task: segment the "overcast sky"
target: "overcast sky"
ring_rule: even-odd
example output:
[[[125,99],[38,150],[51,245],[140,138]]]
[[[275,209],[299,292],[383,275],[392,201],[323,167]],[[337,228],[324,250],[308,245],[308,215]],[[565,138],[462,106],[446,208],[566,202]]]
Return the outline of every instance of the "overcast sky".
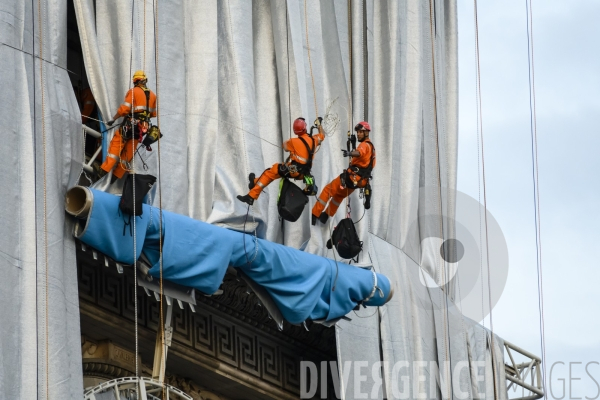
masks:
[[[598,257],[600,246],[600,167],[600,134],[598,126],[600,119],[600,0],[533,0],[533,26],[537,103],[537,115],[545,317],[546,352],[548,369],[557,360],[566,364],[554,368],[552,383],[555,399],[563,396],[562,379],[566,379],[566,399],[570,399],[569,386],[573,397],[600,398],[598,388],[585,370],[586,362],[600,362],[600,275]],[[510,262],[508,281],[503,296],[493,312],[494,329],[500,336],[536,354],[541,355],[538,308],[529,103],[526,16],[525,0],[479,1],[479,30],[482,89],[483,124],[488,208],[498,221],[507,240]],[[458,189],[474,197],[478,198],[473,0],[458,0],[459,22],[459,73],[460,85]],[[600,365],[591,363],[587,370],[600,383]],[[572,366],[572,378],[582,378],[569,382],[569,362],[583,362]]]

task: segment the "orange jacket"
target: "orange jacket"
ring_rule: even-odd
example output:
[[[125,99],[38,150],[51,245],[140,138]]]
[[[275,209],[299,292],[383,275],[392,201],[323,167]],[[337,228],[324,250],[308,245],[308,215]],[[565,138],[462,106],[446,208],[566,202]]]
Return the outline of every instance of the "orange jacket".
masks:
[[[117,112],[119,116],[123,117],[131,114],[132,100],[132,92],[133,94],[133,112],[136,113],[145,111],[147,106],[151,117],[156,117],[156,96],[154,92],[150,91],[149,102],[146,106],[146,95],[144,90],[141,87],[137,86],[129,90],[125,96],[123,103],[120,106]]]
[[[376,162],[374,147],[370,144],[367,144],[367,142],[371,143],[370,139],[366,138],[363,142],[360,143],[356,150],[360,153],[360,156],[351,158],[350,166],[356,166],[362,168],[366,168],[369,166],[371,159],[371,155],[373,155],[373,164],[372,166],[374,169]]]
[[[307,164],[310,155],[307,151],[306,147],[300,138],[301,137],[307,144],[309,148],[313,150],[313,156],[318,146],[325,138],[324,133],[319,133],[312,136],[312,140],[308,134],[303,134],[296,138],[292,138],[284,143],[283,147],[286,152],[290,152],[290,159],[295,161],[301,164]]]
[[[82,117],[82,121],[84,124],[91,115],[94,110],[95,106],[95,100],[92,93],[90,88],[86,88],[81,92],[82,109],[81,113]]]

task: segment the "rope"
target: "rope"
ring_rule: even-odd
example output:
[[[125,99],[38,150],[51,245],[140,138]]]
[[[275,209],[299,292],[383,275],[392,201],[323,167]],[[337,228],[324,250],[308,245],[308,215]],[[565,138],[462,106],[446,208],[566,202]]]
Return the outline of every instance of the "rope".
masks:
[[[439,149],[439,136],[437,112],[437,93],[435,67],[435,40],[434,27],[433,0],[429,0],[429,14],[431,46],[432,85],[433,91],[433,113],[434,123],[436,162],[436,168],[439,192],[439,200],[438,204],[440,213],[440,235],[443,241],[444,234],[442,212],[443,210],[442,203],[440,162]],[[446,359],[449,361],[449,369],[447,373],[448,391],[448,395],[451,395],[453,383],[450,378],[450,370],[452,362],[451,357],[451,350],[448,343],[450,337],[448,315],[448,295],[445,290],[440,290],[440,297],[445,296],[441,301],[444,305],[443,315],[444,333],[444,342]],[[447,270],[445,267],[445,262],[440,254],[439,258],[441,267],[440,271],[446,283],[448,282]]]
[[[41,120],[42,130],[43,152],[43,212],[44,216],[43,221],[44,238],[45,286],[44,294],[45,320],[45,395],[46,399],[50,399],[49,386],[49,315],[49,275],[48,270],[49,266],[48,247],[47,208],[47,159],[46,155],[47,149],[47,142],[45,122],[45,86],[43,62],[40,61],[41,106]],[[39,43],[39,57],[43,61],[43,44],[45,37],[42,14],[42,1],[38,0]]]
[[[32,56],[32,67],[33,95],[33,118],[34,132],[33,139],[34,149],[37,149],[37,142],[36,138],[37,126],[36,93],[36,82],[35,59],[38,58],[34,55],[35,49],[35,0],[31,0],[32,44],[32,50],[30,55]],[[38,300],[37,280],[38,274],[38,263],[36,257],[36,290],[35,294],[36,314],[36,332],[37,334],[39,327]],[[39,354],[39,335],[36,334],[36,354]],[[36,384],[39,385],[40,377],[39,368],[36,368]],[[38,225],[37,218],[35,218],[36,245],[37,244],[38,234]],[[34,172],[35,182],[37,182],[37,171],[34,166]],[[34,191],[35,200],[34,203],[37,204],[37,191]]]
[[[291,92],[290,73],[290,69],[289,38],[289,28],[288,13],[289,13],[287,0],[286,2],[286,37],[287,71],[288,95],[288,111],[289,133],[289,137],[291,140],[292,134],[291,108]]]
[[[529,80],[530,102],[530,117],[532,149],[532,170],[533,186],[534,214],[536,233],[536,260],[538,284],[538,305],[540,317],[540,336],[542,356],[542,381],[544,392],[546,392],[546,361],[545,328],[543,292],[542,255],[540,210],[539,197],[539,190],[537,140],[536,104],[535,89],[535,83],[533,29],[532,25],[533,21],[531,0],[526,1],[527,21],[528,51]]]
[[[134,268],[134,319],[135,353],[135,375],[137,379],[139,376],[139,367],[138,356],[139,352],[138,331],[138,308],[137,285],[137,239],[135,209],[135,155],[132,159],[132,165],[131,172],[133,176],[133,189],[132,187],[134,201],[133,210],[133,246]],[[133,54],[134,32],[134,20],[135,0],[132,0],[132,7],[131,34],[130,51],[130,77],[133,73]],[[131,120],[132,144],[132,154],[135,154],[135,136],[134,107],[134,92],[132,87],[131,94],[131,115],[130,122]],[[136,385],[136,395],[139,396],[139,385]]]
[[[256,223],[253,215],[253,222],[255,225],[254,233],[255,249],[255,253],[252,259],[251,260],[248,258],[248,254],[246,248],[246,237],[245,239],[246,231],[246,226],[248,215],[249,215],[250,205],[248,205],[247,211],[244,222],[243,231],[243,235],[242,237],[244,249],[247,265],[251,265],[251,264],[256,258],[258,254],[259,249],[258,246],[258,240],[256,230]]]
[[[142,66],[142,70],[146,71],[146,0],[142,0],[144,4],[143,9],[143,15],[144,13],[143,20],[143,47]]]
[[[339,267],[336,254],[336,252],[333,248],[336,246],[333,246],[332,229],[333,222],[333,218],[332,216],[330,222],[329,227],[330,237],[335,264],[336,264],[336,274],[333,285],[332,286],[332,292],[335,291],[337,283],[339,272]]]
[[[489,237],[488,228],[487,205],[485,169],[484,146],[484,140],[482,123],[481,102],[481,81],[480,56],[478,26],[477,4],[477,0],[474,0],[475,20],[476,51],[477,71],[477,78],[478,82],[477,86],[479,93],[478,99],[479,103],[480,125],[481,149],[481,157],[482,173],[483,187],[484,209],[485,240],[486,250],[487,275],[488,287],[488,298],[490,318],[491,340],[491,355],[493,371],[493,378],[495,398],[498,398],[498,386],[496,377],[495,344],[493,321],[493,315],[491,295],[490,261],[489,256]]]
[[[316,119],[319,116],[318,109],[317,99],[315,87],[315,82],[313,72],[311,57],[311,53],[309,41],[308,21],[307,14],[307,0],[304,0],[304,10],[305,24],[306,38],[308,58],[312,85],[313,95],[314,99],[315,113]]]
[[[481,204],[481,155],[480,146],[481,118],[480,85],[479,72],[477,68],[479,55],[478,50],[478,35],[476,30],[475,35],[475,47],[476,91],[476,111],[477,133],[477,149],[478,171],[478,203]],[[483,252],[480,250],[480,268],[481,296],[482,324],[484,328],[485,328],[484,286],[483,279]],[[479,248],[482,249],[483,238],[482,237],[482,225],[481,208],[478,212],[479,216]],[[476,4],[474,10],[474,27],[477,27],[477,21]],[[485,329],[482,332],[482,337],[484,343],[485,341],[486,333]]]
[[[349,75],[350,81],[348,102],[349,100],[348,121],[348,139],[352,130],[353,120],[353,64],[352,41],[352,35],[351,0],[348,0],[347,4],[348,12],[348,42],[349,50]],[[345,201],[346,209],[346,213],[349,218],[351,210],[349,195],[350,195],[348,187],[346,183],[346,192],[347,190]],[[349,155],[348,160],[348,168],[350,168],[352,159]],[[345,177],[348,177],[347,173]]]

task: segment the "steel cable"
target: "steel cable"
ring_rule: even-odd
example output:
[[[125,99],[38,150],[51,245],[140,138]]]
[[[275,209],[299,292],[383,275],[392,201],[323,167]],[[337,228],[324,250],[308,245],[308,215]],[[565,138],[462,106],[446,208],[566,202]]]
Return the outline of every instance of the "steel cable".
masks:
[[[540,318],[540,342],[542,354],[542,381],[544,393],[546,393],[546,356],[545,333],[544,303],[543,298],[542,252],[541,233],[541,218],[540,214],[539,191],[537,132],[536,107],[535,84],[534,53],[532,4],[530,0],[526,0],[527,22],[528,56],[529,93],[530,99],[530,123],[532,150],[532,169],[533,187],[534,215],[536,235],[536,261],[538,285],[538,306]]]
[[[495,398],[498,398],[498,386],[496,370],[495,343],[495,337],[493,323],[493,316],[491,292],[491,275],[489,251],[489,237],[487,211],[487,200],[485,170],[484,145],[484,140],[482,118],[481,80],[480,55],[479,41],[478,22],[477,0],[474,0],[475,35],[477,70],[477,78],[479,118],[480,124],[479,130],[481,146],[481,166],[483,187],[484,211],[485,242],[486,252],[487,279],[488,289],[488,302],[490,318],[491,342],[491,347],[490,351],[492,363],[493,382]]]
[[[436,168],[439,192],[439,200],[436,204],[439,206],[440,224],[440,236],[443,242],[444,235],[442,195],[441,186],[441,175],[439,139],[439,135],[437,111],[437,97],[435,59],[435,43],[434,20],[435,18],[433,6],[433,0],[429,0],[429,12],[431,52],[431,63],[433,98],[433,117],[435,140],[435,150]],[[440,288],[440,302],[444,304],[443,315],[445,356],[449,362],[447,374],[448,390],[448,395],[452,397],[452,392],[453,384],[450,378],[450,370],[452,362],[451,353],[451,348],[449,347],[450,333],[450,327],[448,315],[448,286],[443,289]],[[442,281],[445,287],[448,282],[447,270],[445,260],[440,255],[439,259],[441,268],[440,272],[442,279],[438,278],[438,284]]]

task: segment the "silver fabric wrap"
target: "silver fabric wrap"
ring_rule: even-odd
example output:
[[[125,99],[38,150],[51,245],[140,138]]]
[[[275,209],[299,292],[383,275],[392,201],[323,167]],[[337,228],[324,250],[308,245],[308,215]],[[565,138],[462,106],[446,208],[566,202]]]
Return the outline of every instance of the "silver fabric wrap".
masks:
[[[493,357],[491,333],[476,323],[463,317],[461,313],[439,288],[429,288],[422,284],[426,271],[402,250],[372,234],[369,249],[372,255],[374,270],[387,276],[396,284],[394,298],[376,313],[366,309],[350,314],[352,322],[340,321],[337,326],[337,331],[340,365],[346,360],[367,361],[365,370],[371,378],[371,370],[381,364],[384,385],[378,386],[372,378],[362,383],[360,388],[353,387],[356,381],[349,379],[345,392],[345,399],[360,398],[360,394],[375,393],[374,398],[419,398],[419,392],[428,398],[436,399],[449,398],[446,393],[452,393],[452,398],[472,399],[485,398],[507,399],[504,369],[503,340],[496,335],[493,342]],[[422,382],[416,379],[415,367],[424,378]],[[441,384],[431,380],[442,374]],[[356,363],[347,374],[354,376]],[[453,377],[451,381],[447,380],[448,372]],[[393,370],[403,364],[405,369]]]
[[[315,157],[313,173],[321,189],[348,165],[340,151],[346,144],[346,132],[362,119],[372,123],[371,138],[377,150],[377,166],[374,171],[372,206],[356,226],[366,248],[360,261],[389,276],[396,286],[396,298],[372,317],[358,318],[337,327],[339,361],[427,361],[490,361],[491,342],[478,325],[464,321],[452,304],[453,287],[446,294],[420,286],[417,273],[427,273],[439,284],[447,267],[440,261],[438,241],[426,239],[453,237],[453,223],[443,223],[441,215],[453,218],[457,147],[457,50],[456,1],[435,0],[432,19],[428,1],[413,0],[397,1],[352,0],[350,14],[347,0],[322,1],[316,0],[175,0],[158,2],[158,61],[155,65],[154,1],[146,0],[144,27],[144,0],[112,0],[96,1],[74,0],[88,80],[105,120],[113,115],[130,85],[133,70],[145,69],[150,87],[159,97],[159,124],[164,136],[160,143],[160,198],[165,209],[236,229],[256,230],[261,237],[329,257],[335,255],[324,246],[330,230],[344,215],[344,203],[330,225],[311,227],[309,209],[316,203],[313,197],[301,219],[293,224],[277,220],[277,181],[266,188],[245,222],[246,206],[234,197],[246,193],[248,172],[258,173],[287,157],[281,144],[292,136],[291,125],[295,117],[304,116],[310,124],[317,115],[325,117],[328,136]],[[70,223],[61,211],[65,190],[76,183],[83,158],[80,117],[66,71],[66,2],[42,0],[46,146],[42,142],[41,87],[38,58],[34,63],[31,53],[39,53],[37,10],[28,3],[0,0],[1,82],[4,171],[0,174],[3,230],[0,240],[5,277],[0,284],[0,355],[0,398],[45,398],[46,354],[48,355],[51,398],[79,398],[82,386],[75,253]],[[351,216],[358,221],[364,212],[358,191],[350,196]],[[44,216],[48,232],[49,302],[46,306]],[[153,174],[158,175],[158,144],[151,153],[141,152]],[[473,373],[460,374],[460,388],[474,388]],[[346,399],[356,398],[351,383],[344,393]],[[495,362],[503,365],[497,339]],[[30,384],[37,368],[38,385]],[[49,349],[46,353],[46,311]],[[483,384],[488,391],[491,378],[487,376]],[[387,375],[385,389],[392,390]]]
[[[66,2],[41,0],[41,25],[38,19],[38,2],[32,2],[1,0],[0,26],[0,119],[3,125],[0,151],[3,161],[0,183],[2,194],[0,198],[0,268],[3,272],[0,286],[0,399],[28,399],[43,398],[80,399],[82,391],[82,381],[78,295],[75,249],[70,220],[66,220],[63,206],[65,190],[76,183],[82,168],[83,152],[83,139],[80,114],[66,69]],[[43,44],[42,57],[40,61],[40,38]],[[40,79],[40,62],[43,69],[43,79]],[[47,240],[43,234],[46,226]]]

